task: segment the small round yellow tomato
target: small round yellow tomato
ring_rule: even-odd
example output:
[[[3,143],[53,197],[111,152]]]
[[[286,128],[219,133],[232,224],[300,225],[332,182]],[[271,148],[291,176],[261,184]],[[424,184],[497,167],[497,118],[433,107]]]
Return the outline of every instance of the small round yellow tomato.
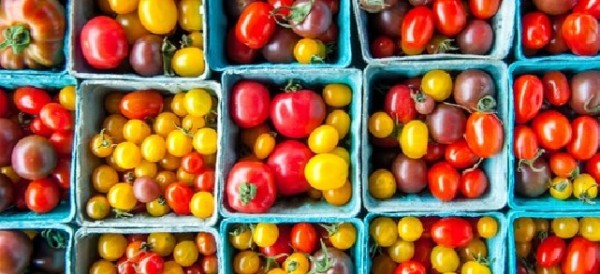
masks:
[[[244,251],[237,253],[234,257],[233,263],[233,267],[234,273],[239,274],[253,274],[258,272],[260,267],[260,258],[256,252],[250,251]]]
[[[466,246],[458,249],[458,253],[460,258],[464,261],[478,260],[478,259],[487,257],[487,248],[486,243],[479,238],[475,237]]]
[[[423,157],[427,152],[429,134],[427,125],[423,122],[419,120],[413,120],[406,124],[403,128],[400,136],[399,141],[402,151],[408,158],[415,159],[419,159]]]
[[[297,42],[294,48],[294,56],[298,63],[303,64],[319,63],[323,63],[326,56],[326,48],[324,44],[320,40],[304,38]]]
[[[8,167],[1,167],[0,170],[0,174],[3,174],[9,178],[15,184],[19,182],[20,178],[19,176],[11,166],[6,166]]]
[[[588,174],[581,174],[575,178],[573,182],[573,195],[578,199],[585,201],[589,201],[596,198],[598,195],[598,185],[593,177]]]
[[[342,158],[349,164],[350,164],[350,154],[347,149],[346,149],[342,147],[337,147],[330,152],[330,153],[338,156]]]
[[[91,267],[89,271],[89,274],[117,274],[117,270],[116,266],[112,263],[108,261],[104,260],[99,260],[94,263]]]
[[[137,201],[135,197],[132,184],[128,183],[119,183],[112,186],[107,195],[110,205],[114,208],[121,211],[127,212],[136,207]]]
[[[176,239],[171,233],[159,232],[149,233],[147,240],[147,243],[151,245],[152,250],[162,257],[165,257],[171,255],[175,247],[176,243]]]
[[[334,229],[333,233],[329,233],[329,239],[333,247],[334,247],[340,250],[345,250],[349,249],[355,245],[357,238],[357,233],[356,229],[353,224],[349,223],[342,223],[337,225],[336,229]]]
[[[135,43],[135,41],[144,36],[150,33],[145,29],[140,20],[137,12],[132,12],[127,14],[120,14],[116,16],[116,20],[123,28],[126,34],[128,43],[131,45]]]
[[[312,187],[321,190],[327,190],[340,188],[345,184],[348,178],[348,174],[349,164],[343,159],[335,154],[327,153],[321,153],[323,154],[318,154],[312,157],[305,166],[304,173],[307,180]]]
[[[124,255],[127,245],[127,239],[123,235],[119,234],[103,234],[99,237],[97,246],[98,248],[98,255],[102,258],[108,261],[115,261],[119,259]]]
[[[105,119],[102,126],[105,130],[105,133],[109,135],[113,139],[114,143],[119,143],[124,141],[123,132],[124,125],[127,123],[127,119],[119,114],[112,114]]]
[[[569,179],[565,178],[557,177],[552,180],[552,184],[549,190],[551,196],[556,199],[561,200],[565,200],[571,197],[573,190],[573,186]]]
[[[461,274],[492,274],[492,273],[488,265],[475,261],[469,261],[464,264],[461,269]]]
[[[415,243],[402,240],[398,240],[391,246],[387,248],[387,252],[394,262],[399,263],[405,262],[410,260],[414,255],[415,249],[414,244]]]
[[[265,159],[269,156],[274,149],[276,144],[276,142],[275,138],[272,134],[268,133],[264,133],[264,134],[259,135],[254,145],[253,151],[255,156],[260,160]]]
[[[202,128],[197,131],[194,135],[193,140],[193,146],[195,150],[199,153],[204,155],[213,154],[217,152],[217,143],[218,139],[217,130],[210,128]]]
[[[128,141],[138,145],[142,143],[143,140],[151,134],[151,130],[149,126],[145,122],[141,120],[134,119],[128,121],[123,128],[123,137]]]
[[[176,176],[177,174],[177,180],[182,182],[190,186],[193,186],[194,181],[197,175],[186,172],[183,168],[180,167],[177,171]]]
[[[551,225],[552,232],[558,237],[564,239],[569,239],[574,237],[579,231],[579,221],[575,218],[557,218],[552,220]]]
[[[421,82],[421,88],[424,93],[432,97],[436,101],[440,102],[445,100],[449,98],[452,92],[453,88],[453,83],[450,74],[442,70],[431,70],[424,75]]]
[[[368,186],[368,190],[371,196],[377,199],[381,199],[383,200],[391,198],[395,194],[397,187],[394,175],[389,170],[385,169],[378,169],[372,173],[369,177]]]
[[[157,175],[155,179],[155,180],[159,185],[161,190],[164,191],[168,185],[172,183],[177,181],[177,177],[175,173],[171,171],[165,171],[167,170],[163,171],[160,171]]]
[[[527,258],[531,252],[532,248],[532,243],[530,242],[520,242],[522,243],[517,242],[515,245],[516,253],[518,258]]]
[[[138,8],[139,0],[108,0],[110,6],[113,11],[118,14],[127,14],[133,12]]]
[[[143,26],[152,33],[160,35],[165,35],[170,33],[177,26],[177,8],[174,0],[139,0],[138,11],[138,15]]]
[[[253,148],[257,138],[262,134],[271,132],[269,128],[266,124],[262,124],[255,127],[247,129],[241,129],[240,137],[242,144],[243,144],[249,148]]]
[[[252,236],[253,238],[252,231],[249,227],[244,225],[240,225],[233,230],[233,232],[229,233],[228,238],[230,243],[235,249],[240,250],[246,250],[251,248],[253,243]]]
[[[179,26],[183,29],[187,31],[203,31],[203,17],[200,11],[202,4],[202,0],[181,0],[178,5],[178,18]]]
[[[383,112],[376,112],[369,117],[368,123],[368,127],[369,131],[374,137],[379,138],[385,138],[389,136],[393,133],[395,126],[393,119],[387,113]]]
[[[182,117],[188,115],[185,105],[185,99],[186,93],[177,93],[173,98],[171,104],[171,110],[177,115]]]
[[[541,218],[535,218],[537,219],[533,219],[535,228],[535,232],[538,234],[541,233],[545,233],[549,232],[550,226],[549,220]]]
[[[280,268],[275,268],[270,270],[266,273],[269,274],[285,274],[287,273],[284,269]]]
[[[397,241],[398,237],[398,232],[396,223],[390,218],[386,217],[378,217],[371,222],[369,229],[369,234],[378,246],[385,247],[389,247],[393,245]]]
[[[579,234],[585,238],[591,241],[595,242],[599,242],[600,240],[600,218],[596,217],[584,217],[579,220]]]
[[[326,104],[333,107],[343,107],[347,106],[351,103],[352,97],[352,90],[348,85],[344,84],[329,84],[324,87],[322,92],[322,96]]]
[[[117,171],[111,167],[107,165],[102,165],[95,168],[92,174],[92,185],[95,190],[100,193],[107,193],[111,187],[118,183],[119,177]]]
[[[101,195],[98,195],[91,198],[87,201],[86,208],[86,212],[88,217],[95,220],[100,220],[105,218],[109,215],[111,211],[111,207],[106,197]]]
[[[180,265],[184,267],[188,267],[195,263],[199,257],[199,253],[194,241],[182,241],[177,244],[174,249],[173,253],[173,257],[175,261]]]
[[[283,264],[284,270],[285,268],[286,273],[293,274],[304,274],[308,273],[310,266],[310,262],[305,254],[297,252],[295,252],[286,258]]]
[[[90,141],[89,146],[90,151],[97,157],[101,158],[105,158],[109,156],[113,153],[114,149],[113,147],[114,145],[112,138],[103,130],[98,134],[94,135]]]
[[[321,125],[312,131],[308,139],[308,144],[310,149],[315,153],[326,153],[332,151],[337,145],[340,138],[338,132],[334,126],[328,125]]]
[[[200,49],[204,49],[204,37],[202,32],[196,31],[190,32],[188,36],[189,42],[188,46],[193,47],[199,48]]]
[[[184,274],[183,268],[177,262],[173,261],[168,261],[164,263],[163,271],[162,274]]]
[[[146,161],[142,161],[140,165],[137,166],[134,170],[134,174],[136,178],[146,177],[155,178],[158,172],[158,168],[156,163]]]
[[[161,217],[169,213],[170,209],[167,204],[164,198],[159,198],[149,203],[146,203],[146,209],[149,214],[154,217]]]
[[[163,159],[166,153],[166,144],[164,138],[159,135],[151,135],[145,138],[142,142],[140,150],[143,158],[147,161],[153,163],[159,162],[162,158]]]
[[[163,112],[158,115],[155,120],[153,124],[153,129],[155,133],[163,137],[168,137],[169,133],[175,130],[182,125],[179,117],[172,112]]]
[[[106,162],[110,167],[114,169],[118,172],[122,172],[122,173],[127,171],[126,169],[119,167],[116,163],[115,157],[113,153],[112,155],[106,158]]]
[[[172,171],[176,170],[180,167],[181,159],[181,158],[176,157],[168,153],[166,153],[164,157],[160,160],[159,164],[163,169]]]
[[[183,130],[178,129],[169,133],[166,139],[166,144],[168,153],[176,157],[182,157],[192,152],[193,147],[192,142],[192,138],[186,134]]]
[[[338,133],[338,137],[340,140],[344,138],[348,133],[350,129],[350,125],[351,121],[350,117],[348,113],[342,110],[334,110],[327,116],[326,121],[326,125],[328,125],[332,126],[336,129]]]
[[[188,91],[185,95],[184,101],[184,105],[188,115],[195,117],[203,117],[208,114],[211,110],[213,106],[212,99],[211,95],[204,89],[193,89]]]
[[[205,127],[206,123],[204,117],[195,117],[190,115],[186,115],[183,119],[181,124],[182,128],[189,132],[189,133],[193,135],[194,134],[201,128]]]
[[[417,241],[421,236],[424,230],[423,226],[421,222],[417,217],[405,217],[401,218],[397,225],[398,231],[399,236],[405,241],[412,242]]]
[[[120,167],[124,169],[133,169],[141,163],[142,159],[140,148],[135,144],[131,142],[124,142],[119,144],[118,144],[113,153],[113,156],[116,164]]]
[[[263,248],[271,246],[275,243],[279,235],[279,231],[277,225],[272,223],[258,223],[255,227],[253,233],[253,240],[255,244],[259,247],[263,247]]]
[[[76,103],[76,90],[75,86],[71,85],[68,85],[59,91],[58,100],[59,98],[59,103],[68,110],[71,111],[75,111]]]
[[[212,193],[206,192],[198,192],[194,194],[190,203],[190,208],[192,213],[195,217],[203,219],[211,217],[214,213],[214,198]]]
[[[107,112],[112,115],[113,114],[119,114],[120,112],[120,104],[121,100],[124,96],[124,94],[122,93],[115,92],[107,95],[104,100],[104,107]]]
[[[498,231],[498,222],[494,218],[485,216],[479,219],[477,225],[477,229],[478,233],[482,238],[489,239],[495,237]]]
[[[348,203],[350,200],[352,196],[352,186],[350,182],[346,180],[346,182],[342,187],[335,189],[323,190],[323,198],[330,204],[336,206],[342,206]]]
[[[515,221],[513,226],[514,228],[515,242],[520,243],[527,242],[531,242],[535,235],[535,225],[533,219],[529,218],[520,218],[516,220]]]
[[[178,75],[184,77],[197,77],[203,74],[205,70],[205,59],[203,50],[195,47],[186,47],[176,51],[171,62],[171,66],[174,72]]]
[[[459,257],[457,253],[454,249],[440,246],[435,246],[431,252],[431,261],[432,267],[436,270],[441,273],[449,272],[453,272],[457,270],[459,266],[460,262]]]

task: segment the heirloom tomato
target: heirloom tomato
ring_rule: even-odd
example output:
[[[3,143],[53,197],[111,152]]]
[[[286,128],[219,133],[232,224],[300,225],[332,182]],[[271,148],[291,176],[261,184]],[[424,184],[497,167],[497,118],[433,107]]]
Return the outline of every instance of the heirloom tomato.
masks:
[[[82,49],[83,56],[89,65],[97,69],[113,69],[118,67],[121,63],[129,54],[129,47],[126,34],[122,26],[112,18],[105,16],[97,16],[85,24],[81,31],[80,42]]]
[[[290,138],[304,138],[309,136],[311,132],[323,123],[326,115],[326,108],[322,97],[312,90],[300,90],[298,91],[292,91],[278,94],[273,98],[270,111],[270,117],[273,124],[278,133]]]
[[[232,92],[229,106],[231,117],[236,124],[242,128],[250,128],[255,127],[263,123],[269,117],[270,105],[270,96],[268,88],[259,82],[247,80],[242,80],[244,81],[237,82],[232,89]]]
[[[233,166],[229,173],[226,184],[227,202],[230,208],[239,212],[248,213],[262,213],[266,212],[271,208],[275,201],[276,195],[276,185],[273,173],[269,166],[260,162],[240,162]]]

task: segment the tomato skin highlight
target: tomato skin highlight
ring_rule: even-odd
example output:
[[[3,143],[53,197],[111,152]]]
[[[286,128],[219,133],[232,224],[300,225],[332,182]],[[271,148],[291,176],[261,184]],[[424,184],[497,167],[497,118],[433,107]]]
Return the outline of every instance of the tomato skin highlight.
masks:
[[[412,9],[405,15],[402,25],[401,32],[401,46],[404,52],[408,54],[418,54],[423,51],[433,36],[434,30],[434,14],[430,9],[424,6],[419,6]]]
[[[253,2],[245,8],[239,18],[235,28],[236,36],[238,40],[252,49],[260,49],[268,43],[276,28],[276,23],[271,15],[273,8],[272,6],[265,2]]]
[[[589,116],[581,116],[572,121],[571,125],[573,134],[571,141],[567,146],[567,150],[575,159],[584,161],[593,157],[598,150],[599,142],[600,126],[597,121],[597,120]]]

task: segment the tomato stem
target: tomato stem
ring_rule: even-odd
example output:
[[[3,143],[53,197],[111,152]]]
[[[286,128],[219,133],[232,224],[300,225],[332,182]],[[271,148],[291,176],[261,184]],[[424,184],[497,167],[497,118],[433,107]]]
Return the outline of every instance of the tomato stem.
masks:
[[[295,92],[302,89],[303,87],[298,81],[294,79],[290,79],[284,88],[284,91],[287,93],[291,92]]]
[[[497,103],[494,97],[490,95],[486,95],[479,100],[477,104],[477,111],[489,113],[491,113],[495,112],[495,109],[497,105]]]
[[[544,149],[539,149],[536,154],[532,159],[520,159],[518,163],[517,162],[518,171],[521,171],[522,169],[522,165],[525,165],[529,167],[535,172],[540,172],[544,170],[545,168],[546,167],[538,168],[534,167],[534,164],[538,158],[542,156],[545,151]]]
[[[584,106],[584,110],[592,114],[596,114],[596,113],[600,112],[600,105],[596,105],[596,106],[590,108],[589,104],[590,104],[593,98],[594,97],[592,97],[585,102]]]
[[[283,27],[287,28],[291,28],[295,25],[301,24],[311,12],[314,5],[315,0],[311,0],[307,3],[301,3],[295,6],[282,6],[275,9],[271,12],[271,15],[274,19],[276,23]],[[288,15],[281,13],[282,9],[288,11]],[[291,22],[292,24],[287,23]]]
[[[327,247],[324,242],[323,239],[320,239],[323,259],[316,260],[314,257],[311,257],[311,261],[313,262],[315,266],[314,271],[311,271],[311,273],[324,273],[328,271],[332,266],[333,268],[333,262],[331,258],[329,258]]]
[[[252,182],[244,182],[240,184],[239,189],[240,195],[240,199],[245,206],[249,203],[256,197],[257,193],[257,189],[256,185],[251,183]]]
[[[31,38],[29,29],[25,25],[21,24],[17,24],[8,28],[4,30],[3,34],[5,41],[0,44],[0,51],[10,46],[15,54],[18,55],[22,53],[28,47],[31,42]]]
[[[57,230],[49,229],[41,232],[41,236],[47,241],[48,246],[49,246],[54,249],[64,249],[66,246],[67,237],[61,232]]]
[[[173,76],[175,75],[173,70],[171,66],[171,61],[177,49],[168,39],[166,36],[163,40],[162,49],[161,49],[163,56],[163,70],[165,75],[169,76]]]

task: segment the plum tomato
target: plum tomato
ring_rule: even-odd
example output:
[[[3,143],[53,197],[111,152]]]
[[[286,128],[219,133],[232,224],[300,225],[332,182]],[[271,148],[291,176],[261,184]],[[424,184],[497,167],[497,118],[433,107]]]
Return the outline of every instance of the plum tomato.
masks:
[[[496,14],[499,8],[501,0],[469,0],[469,10],[472,15],[479,19],[484,20],[490,19],[492,17]]]
[[[575,158],[575,159],[583,161],[592,158],[598,150],[599,143],[600,125],[596,119],[589,116],[579,116],[571,122],[571,126],[573,134],[571,139],[567,146],[567,152]]]
[[[465,138],[470,149],[478,156],[482,158],[488,158],[492,157],[500,152],[504,144],[504,131],[501,120],[493,113],[475,112],[470,115],[467,121],[465,134]]]
[[[46,91],[38,88],[30,87],[22,87],[17,89],[16,89],[13,95],[13,100],[18,110],[25,113],[34,115],[38,115],[43,107],[47,104],[52,102],[51,98]]]
[[[522,19],[522,42],[525,49],[538,50],[544,48],[550,41],[552,33],[552,28],[550,20],[548,16],[541,12],[538,11],[525,14]]]
[[[163,106],[163,100],[162,96],[158,91],[152,90],[141,90],[126,94],[121,100],[119,106],[120,111],[122,115],[129,119],[135,119],[144,120],[148,118],[153,118],[157,116],[162,110]]]
[[[403,20],[401,31],[401,47],[403,52],[408,55],[414,55],[419,54],[426,48],[427,44],[432,37],[435,29],[434,22],[434,13],[428,7],[422,6],[418,6],[408,11]]]
[[[237,22],[235,29],[236,39],[252,49],[260,49],[266,45],[272,36],[276,28],[276,23],[271,13],[274,10],[272,6],[265,2],[256,1],[250,4],[243,10]]]
[[[515,116],[515,120],[517,124],[525,123],[534,118],[540,110],[543,102],[544,94],[544,86],[542,81],[535,75],[521,75],[516,80],[513,85],[514,100]]]
[[[431,167],[427,172],[428,182],[429,188],[433,196],[442,201],[447,202],[452,200],[456,197],[458,190],[461,176],[456,169],[446,162],[439,162]]]
[[[544,74],[542,80],[544,88],[544,99],[554,106],[560,106],[566,104],[569,100],[571,96],[571,92],[569,83],[565,74],[559,71],[549,71]]]
[[[436,28],[441,34],[448,36],[454,36],[461,32],[467,23],[467,13],[464,8],[461,0],[435,0],[432,7],[433,11]]]

